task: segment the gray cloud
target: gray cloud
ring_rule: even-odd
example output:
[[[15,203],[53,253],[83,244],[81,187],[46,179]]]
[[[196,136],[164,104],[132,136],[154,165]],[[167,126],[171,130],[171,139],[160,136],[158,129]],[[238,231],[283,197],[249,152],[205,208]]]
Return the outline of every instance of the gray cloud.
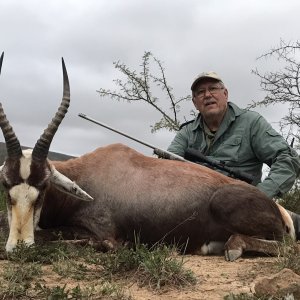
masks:
[[[80,118],[76,115],[81,112],[159,147],[166,148],[175,134],[166,131],[150,134],[150,125],[160,117],[150,106],[138,104],[118,103],[108,99],[101,99],[96,91],[99,87],[114,89],[113,79],[120,77],[112,63],[119,60],[133,68],[138,68],[144,51],[150,51],[164,63],[169,84],[174,87],[174,95],[184,96],[190,93],[190,85],[193,78],[204,70],[215,70],[222,76],[229,89],[230,99],[241,106],[245,106],[253,100],[261,99],[264,95],[260,90],[258,78],[251,74],[251,70],[257,67],[264,71],[271,67],[276,69],[276,61],[271,64],[256,58],[273,46],[277,46],[281,37],[288,41],[298,39],[300,2],[295,0],[240,1],[236,0],[223,1],[219,0],[206,1],[194,0],[147,0],[143,1],[131,0],[113,0],[109,1],[99,0],[72,1],[4,0],[0,2],[0,51],[6,51],[0,83],[0,98],[6,113],[21,141],[25,145],[32,147],[54,114],[62,96],[62,78],[60,57],[65,57],[71,85],[71,107],[52,144],[51,150],[77,155],[90,151],[99,146],[117,142],[121,142],[147,154],[152,154],[151,150]],[[272,108],[260,110],[269,121],[275,123],[284,115],[285,107],[280,109]],[[185,103],[183,110],[187,115],[191,107],[191,103]],[[165,101],[163,95],[159,95],[161,102]]]

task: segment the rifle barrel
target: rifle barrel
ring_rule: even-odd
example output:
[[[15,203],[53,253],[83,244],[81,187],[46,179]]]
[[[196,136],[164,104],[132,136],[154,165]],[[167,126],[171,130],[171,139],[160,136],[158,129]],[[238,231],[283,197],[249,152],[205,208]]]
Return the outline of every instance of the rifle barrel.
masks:
[[[142,141],[127,134],[123,132],[105,124],[94,119],[89,117],[86,115],[82,113],[79,113],[78,116],[82,118],[92,122],[105,128],[124,136],[141,144],[152,149],[153,149],[155,154],[168,156],[168,158],[182,161],[191,162],[187,160],[180,156],[165,150],[160,149],[146,142]]]
[[[82,118],[90,121],[105,128],[117,133],[124,136],[141,144],[145,145],[145,146],[153,149],[153,151],[156,147],[143,141],[137,139],[121,131],[111,127],[103,123],[91,118],[84,114],[80,113],[77,115]]]

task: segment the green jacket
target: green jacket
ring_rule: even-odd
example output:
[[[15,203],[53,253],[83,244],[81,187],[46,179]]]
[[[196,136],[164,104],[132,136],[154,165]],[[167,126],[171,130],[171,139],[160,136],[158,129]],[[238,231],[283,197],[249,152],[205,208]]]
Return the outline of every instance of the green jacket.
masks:
[[[188,123],[179,130],[174,139],[168,148],[168,151],[183,156],[186,149],[191,148],[197,149],[204,153],[209,157],[216,160],[225,162],[226,166],[245,172],[254,176],[255,180],[254,184],[271,198],[275,196],[279,196],[288,191],[293,186],[294,182],[300,171],[300,160],[296,151],[290,147],[280,134],[276,132],[266,120],[259,114],[255,112],[242,109],[228,101],[228,108],[220,127],[216,133],[213,141],[209,147],[200,113],[196,119]],[[263,162],[270,167],[269,175],[261,182]]]

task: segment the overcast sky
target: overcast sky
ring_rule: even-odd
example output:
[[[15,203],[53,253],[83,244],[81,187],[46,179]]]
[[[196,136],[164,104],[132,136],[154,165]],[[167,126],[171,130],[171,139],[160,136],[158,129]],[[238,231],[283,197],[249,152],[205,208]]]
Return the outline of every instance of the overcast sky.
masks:
[[[149,127],[160,117],[149,105],[121,103],[110,99],[100,98],[96,91],[100,88],[115,89],[113,79],[121,77],[113,65],[113,61],[121,61],[133,69],[138,69],[144,51],[150,51],[163,62],[169,84],[174,88],[173,92],[177,97],[189,95],[191,83],[198,73],[209,70],[214,70],[222,77],[229,90],[230,100],[244,108],[253,100],[261,100],[264,96],[259,85],[259,79],[250,72],[257,67],[260,71],[276,70],[278,62],[271,62],[255,59],[272,48],[279,45],[280,38],[288,42],[299,39],[300,18],[300,0],[212,0],[208,1],[196,0],[39,0],[0,0],[0,52],[4,51],[5,55],[0,82],[0,98],[6,114],[19,138],[22,145],[33,146],[40,135],[56,112],[62,97],[62,85],[61,56],[65,59],[71,85],[71,103],[70,108],[51,145],[51,150],[79,156],[94,149],[112,143],[121,142],[149,155],[152,151],[134,142],[78,117],[78,113],[82,113],[116,128],[158,147],[166,149],[175,134],[164,130],[152,135]],[[273,107],[259,110],[274,127],[284,114],[284,109]],[[157,93],[162,105],[167,105],[165,96]],[[192,108],[192,103],[185,103],[185,110]],[[4,141],[1,134],[0,141]]]

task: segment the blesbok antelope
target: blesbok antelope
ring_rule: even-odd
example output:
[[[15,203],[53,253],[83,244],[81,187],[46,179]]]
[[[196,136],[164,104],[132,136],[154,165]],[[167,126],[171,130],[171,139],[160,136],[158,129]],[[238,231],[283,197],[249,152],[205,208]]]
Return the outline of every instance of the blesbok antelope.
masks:
[[[288,213],[256,188],[243,182],[225,176],[203,166],[178,161],[164,160],[145,156],[122,144],[115,144],[99,148],[92,152],[64,162],[52,162],[47,159],[49,148],[54,135],[66,113],[70,100],[68,76],[63,62],[64,89],[62,102],[56,114],[32,150],[22,152],[19,141],[8,121],[0,104],[0,124],[6,143],[8,157],[1,169],[1,180],[7,192],[7,203],[10,232],[6,246],[6,251],[10,251],[16,246],[18,239],[30,244],[34,243],[34,229],[38,226],[44,229],[65,228],[67,232],[73,232],[79,237],[88,237],[102,244],[104,248],[112,249],[124,241],[134,241],[135,235],[139,235],[141,242],[151,244],[159,241],[168,243],[185,244],[188,252],[207,254],[218,252],[221,248],[225,250],[225,259],[232,261],[240,257],[244,251],[256,251],[274,254],[278,243],[286,232],[295,238],[293,222]],[[2,54],[0,65],[0,73],[3,58]]]

